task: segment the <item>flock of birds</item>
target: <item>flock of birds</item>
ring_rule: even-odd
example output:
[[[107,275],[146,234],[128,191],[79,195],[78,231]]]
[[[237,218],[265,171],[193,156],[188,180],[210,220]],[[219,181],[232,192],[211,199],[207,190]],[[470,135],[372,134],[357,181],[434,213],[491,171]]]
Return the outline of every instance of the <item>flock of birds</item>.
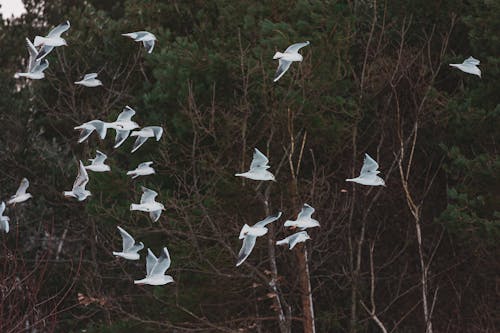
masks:
[[[94,131],[101,139],[105,139],[108,128],[116,131],[114,148],[118,148],[129,137],[136,137],[131,153],[135,152],[150,138],[161,139],[163,128],[158,126],[141,127],[131,119],[137,112],[127,105],[114,122],[92,120],[73,128],[80,131],[79,143],[85,142]],[[34,80],[45,78],[44,72],[50,64],[45,57],[56,47],[68,45],[61,35],[70,28],[70,23],[67,21],[52,29],[46,37],[36,36],[33,43],[26,37],[26,42],[29,55],[28,66],[26,72],[16,73],[15,78],[23,77]],[[281,240],[277,241],[275,245],[286,245],[291,250],[298,244],[311,239],[305,229],[319,227],[320,223],[311,217],[316,210],[305,202],[296,220],[285,220],[284,227],[299,231]],[[71,191],[63,192],[64,196],[83,201],[92,194],[85,188],[89,180],[87,170],[94,172],[111,172],[110,166],[105,164],[107,156],[97,149],[95,158],[90,160],[91,164],[86,167],[80,159],[78,163],[78,173]],[[171,263],[171,259],[167,247],[162,248],[159,258],[148,248],[146,260],[146,278],[139,280],[134,280],[134,284],[163,285],[174,281],[172,277],[165,274]],[[251,253],[258,237],[265,235],[268,231],[267,225],[278,220],[282,216],[282,212],[278,212],[250,226],[246,224],[242,227],[239,236],[243,243],[238,255],[236,266],[241,265]],[[276,181],[275,177],[269,170],[269,159],[255,147],[249,170],[234,175],[258,181]],[[274,77],[274,82],[278,81],[287,71],[293,62],[301,62],[303,57],[298,51],[311,43],[307,42],[292,44],[283,52],[276,52],[272,59],[280,61]],[[379,165],[373,158],[365,154],[363,166],[358,177],[345,180],[368,186],[386,186],[378,171]],[[148,212],[152,221],[156,223],[165,207],[155,200],[158,193],[143,186],[140,204],[130,204],[130,210]],[[122,251],[113,252],[113,255],[129,260],[139,260],[140,256],[138,252],[144,248],[144,244],[136,241],[126,230],[118,226],[118,230],[122,238]],[[142,43],[148,54],[152,52],[157,38],[151,33],[146,31],[121,34]],[[8,201],[7,205],[15,205],[33,197],[27,191],[30,182],[24,177],[17,191]],[[470,57],[461,64],[449,64],[464,72],[480,76],[479,60]],[[133,178],[154,174],[155,170],[151,167],[153,161],[141,163],[134,169],[126,173]],[[87,87],[97,87],[103,85],[95,73],[90,73],[74,83]],[[9,217],[3,215],[6,205],[4,201],[0,205],[0,230],[9,233]]]

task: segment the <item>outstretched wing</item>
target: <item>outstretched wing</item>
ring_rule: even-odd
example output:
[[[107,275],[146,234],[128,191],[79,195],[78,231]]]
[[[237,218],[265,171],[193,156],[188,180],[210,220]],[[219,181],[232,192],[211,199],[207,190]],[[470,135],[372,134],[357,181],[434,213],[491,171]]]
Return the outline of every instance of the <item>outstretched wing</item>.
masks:
[[[160,256],[157,262],[152,269],[150,275],[163,275],[170,266],[171,264],[171,260],[167,247],[164,247]]]
[[[289,68],[292,62],[281,59],[279,59],[279,64],[273,81],[276,82],[282,77]]]
[[[0,204],[0,217],[2,216],[4,212],[6,207],[5,202],[1,201],[3,202]]]
[[[140,203],[142,204],[147,203],[154,202],[155,199],[158,194],[158,193],[145,187],[142,187],[143,194],[142,194]]]
[[[138,149],[147,141],[148,137],[137,136],[136,141],[134,143],[133,147],[131,151],[132,153],[136,151]]]
[[[151,218],[153,222],[157,222],[161,215],[162,211],[160,208],[159,210],[151,211],[149,212],[150,218]]]
[[[282,214],[282,212],[278,212],[278,213],[271,215],[267,217],[263,220],[258,222],[253,226],[255,227],[264,227],[268,224],[273,222],[280,218]]]
[[[465,64],[476,65],[476,66],[480,64],[480,61],[479,60],[474,58],[471,56],[465,60],[464,63]]]
[[[298,215],[297,220],[299,220],[305,218],[311,218],[312,215],[315,211],[315,209],[306,203],[305,203],[302,208],[300,213]]]
[[[130,249],[135,245],[135,241],[134,239],[129,233],[119,226],[117,226],[122,238],[122,244],[123,252],[129,252]]]
[[[154,48],[155,44],[155,40],[142,40],[144,47],[149,54],[151,54]]]
[[[85,187],[89,180],[88,174],[81,160],[79,162],[79,167],[77,176],[73,185],[73,191],[79,188],[85,188]]]
[[[130,121],[133,116],[135,115],[136,111],[130,107],[129,106],[125,106],[125,107],[121,113],[119,115],[117,119],[117,121]]]
[[[285,53],[297,53],[301,48],[306,46],[310,44],[310,42],[308,41],[305,42],[292,44],[285,50]]]
[[[92,164],[96,165],[103,164],[106,159],[107,159],[107,155],[97,150],[96,152],[96,156],[93,160],[92,158]]]
[[[241,265],[247,258],[250,254],[254,247],[255,246],[256,238],[255,236],[249,235],[247,234],[243,240],[242,248],[240,250],[238,255],[238,259],[236,265],[237,266]]]
[[[148,253],[146,259],[146,275],[149,276],[150,276],[153,268],[156,264],[158,260],[158,259],[148,247]]]
[[[31,41],[27,38],[26,39],[26,44],[29,54],[29,59],[28,68],[27,72],[30,72],[35,66],[37,61],[36,60],[38,53],[37,49],[35,47]]]
[[[364,163],[361,170],[360,175],[361,176],[367,174],[371,174],[375,173],[376,174],[378,173],[377,170],[379,167],[378,163],[366,153],[365,154]]]
[[[40,61],[35,63],[35,64],[31,70],[31,73],[42,72],[49,67],[49,63],[47,59],[43,59]]]
[[[250,167],[250,169],[261,168],[267,169],[270,167],[267,165],[269,161],[267,157],[261,152],[256,148],[254,150],[253,158]]]
[[[151,161],[147,161],[149,162],[144,162],[139,164],[137,168],[138,169],[140,169],[148,167],[152,164],[154,163]]]
[[[83,80],[89,80],[97,78],[97,75],[99,74],[95,73],[88,73],[90,74],[85,74],[83,78]]]
[[[115,143],[114,148],[118,148],[128,137],[130,133],[130,131],[128,130],[116,130]]]
[[[29,182],[27,178],[23,178],[17,191],[15,195],[17,196],[25,194],[27,189],[29,186]]]
[[[65,22],[57,26],[53,29],[51,30],[47,36],[48,37],[61,37],[59,36],[70,28],[70,22],[68,21]]]

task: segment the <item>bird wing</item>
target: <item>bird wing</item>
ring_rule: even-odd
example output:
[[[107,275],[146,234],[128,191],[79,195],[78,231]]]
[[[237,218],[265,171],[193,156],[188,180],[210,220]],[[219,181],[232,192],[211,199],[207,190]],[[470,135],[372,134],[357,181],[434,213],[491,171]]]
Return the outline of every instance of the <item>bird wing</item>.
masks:
[[[147,161],[149,162],[144,162],[139,164],[137,168],[138,169],[140,169],[148,167],[152,164],[154,163],[151,161]]]
[[[26,44],[28,51],[29,55],[29,59],[28,68],[27,72],[29,72],[33,69],[36,64],[37,61],[36,60],[38,53],[37,49],[35,47],[31,41],[27,38],[26,39]]]
[[[471,56],[465,60],[464,61],[463,63],[465,64],[476,65],[476,66],[480,64],[480,61],[479,60],[474,58]]]
[[[49,67],[49,63],[48,60],[44,59],[38,62],[35,62],[35,64],[31,70],[31,73],[42,72]]]
[[[149,212],[150,218],[154,221],[152,222],[157,222],[161,215],[162,211],[160,208],[159,210],[151,211]]]
[[[315,211],[315,209],[306,203],[305,203],[302,208],[300,213],[298,215],[297,220],[299,220],[305,218],[311,218],[312,215]]]
[[[305,42],[292,44],[285,50],[285,53],[297,53],[301,48],[306,46],[310,44],[310,42],[308,41]]]
[[[94,79],[96,78],[98,74],[96,73],[88,73],[90,74],[85,74],[83,78],[83,80],[89,80]]]
[[[137,135],[136,141],[134,143],[133,147],[131,151],[132,153],[136,151],[138,149],[147,141],[148,137],[138,136]]]
[[[107,159],[107,155],[97,150],[96,153],[96,157],[92,160],[92,164],[95,165],[100,165],[105,163],[103,162]]]
[[[51,30],[47,36],[48,37],[61,37],[59,36],[70,28],[70,22],[68,21],[65,22],[57,26]]]
[[[114,147],[115,148],[119,147],[128,137],[130,133],[130,131],[128,130],[116,130],[115,144]]]
[[[52,46],[44,45],[40,50],[38,53],[38,54],[36,57],[36,61],[39,61],[48,55],[54,48],[54,46]]]
[[[117,121],[130,121],[131,119],[135,114],[136,113],[135,110],[128,106],[125,106],[125,107],[121,113],[119,115],[117,119]]]
[[[158,193],[152,190],[145,187],[142,187],[143,195],[142,193],[140,204],[149,203],[154,202],[155,199],[158,194]]]
[[[156,264],[158,260],[158,259],[148,247],[148,253],[146,259],[146,270],[147,276],[150,276],[153,268]]]
[[[17,191],[15,195],[17,196],[25,194],[27,189],[29,186],[29,182],[27,178],[23,178]]]
[[[253,158],[250,167],[250,169],[261,168],[267,169],[270,167],[267,165],[269,161],[267,157],[261,152],[256,148],[254,150]]]
[[[236,266],[238,266],[242,264],[247,258],[249,256],[255,245],[256,240],[256,236],[249,235],[247,234],[243,240],[243,243],[238,255],[238,258]]]
[[[119,226],[117,226],[122,238],[122,244],[123,252],[130,252],[130,249],[135,245],[135,241],[134,239],[129,233]]]
[[[163,275],[170,266],[171,264],[171,260],[167,247],[164,247],[160,256],[158,260],[152,269],[150,275]]]
[[[280,79],[289,68],[291,64],[291,61],[287,61],[282,59],[279,59],[279,64],[277,70],[275,74],[275,77],[273,81],[276,82]]]
[[[367,174],[374,173],[379,173],[377,172],[376,172],[379,167],[378,163],[366,153],[365,154],[364,162],[360,173],[360,176]]]
[[[79,162],[79,167],[77,176],[73,185],[73,191],[78,189],[81,188],[85,188],[85,187],[89,180],[88,174],[81,160]]]
[[[152,131],[157,142],[158,141],[160,140],[163,133],[163,128],[159,126],[149,126],[149,127]]]
[[[152,53],[153,50],[155,45],[155,40],[143,40],[142,42],[145,48],[149,54]]]
[[[2,201],[1,205],[0,203],[0,216],[2,216],[5,210],[6,204],[5,206],[5,202]]]
[[[263,220],[256,223],[253,227],[264,227],[268,224],[273,222],[280,218],[282,214],[282,212],[278,212],[277,214],[271,215],[267,217]]]

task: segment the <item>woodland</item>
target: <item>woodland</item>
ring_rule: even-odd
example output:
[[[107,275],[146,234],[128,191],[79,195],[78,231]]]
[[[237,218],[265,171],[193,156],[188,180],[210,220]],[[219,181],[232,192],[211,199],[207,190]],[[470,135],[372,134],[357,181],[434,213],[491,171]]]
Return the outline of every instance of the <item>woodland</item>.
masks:
[[[149,332],[385,332],[499,332],[500,161],[498,155],[500,116],[500,1],[494,0],[306,0],[288,1],[198,0],[25,0],[26,13],[17,18],[2,18],[0,28],[0,201],[7,200],[16,190],[22,177],[28,178],[33,199],[5,210],[10,219],[10,233],[0,232],[0,333],[85,332],[90,333]],[[113,121],[127,104],[137,110],[135,120],[144,125],[161,125],[165,132],[160,142],[147,142],[138,152],[130,153],[133,139],[114,149],[112,130],[103,141],[96,134],[80,145],[74,127],[93,119]],[[25,39],[41,35],[68,19],[72,26],[64,35],[68,45],[56,48],[47,58],[50,65],[43,80],[15,79],[13,74],[24,69],[27,61]],[[81,203],[64,197],[61,192],[72,187],[79,159],[87,163],[97,149],[106,153],[112,172],[89,173],[91,197]],[[162,286],[134,285],[133,280],[144,276],[146,247],[156,253],[166,245],[173,260],[169,273],[176,282]],[[295,218],[305,202],[314,207],[320,227],[308,230],[311,239],[291,250],[274,244],[290,233],[282,222]],[[241,267],[234,266],[242,242],[237,238],[244,223],[251,225],[280,210],[283,217],[269,226],[269,233],[257,240],[254,250]],[[166,209],[156,224],[146,214],[132,213],[128,207],[141,196],[141,185],[155,190]],[[277,182],[260,182],[233,176],[249,167],[255,147],[266,155]],[[359,173],[365,152],[377,160],[386,186],[374,187],[345,182]],[[311,43],[300,50],[304,61],[294,63],[278,82],[272,82],[278,64],[272,54],[304,40]],[[117,226],[123,227],[146,245],[138,261],[123,260],[111,254],[122,246]],[[150,55],[140,45],[120,34],[142,30],[151,31],[158,39]],[[472,56],[480,60],[481,77],[467,74],[449,66]],[[125,173],[143,161],[154,161],[156,174],[131,180]],[[88,72],[98,72],[104,86],[88,89],[73,84]]]

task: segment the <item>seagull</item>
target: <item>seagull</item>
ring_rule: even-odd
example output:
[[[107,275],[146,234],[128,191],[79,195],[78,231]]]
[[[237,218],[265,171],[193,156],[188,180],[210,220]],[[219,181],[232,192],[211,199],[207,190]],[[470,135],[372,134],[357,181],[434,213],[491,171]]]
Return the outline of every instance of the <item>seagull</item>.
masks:
[[[255,246],[256,238],[265,235],[268,231],[266,225],[275,221],[281,217],[282,212],[278,212],[278,213],[267,217],[263,220],[258,222],[252,226],[245,224],[240,232],[239,239],[243,239],[242,247],[239,252],[237,261],[236,266],[241,265],[248,257]]]
[[[263,180],[261,181],[270,180],[275,181],[275,178],[273,174],[266,170],[271,167],[268,164],[269,161],[267,157],[256,148],[254,150],[253,159],[251,163],[249,171],[242,173],[238,173],[234,175],[237,176],[243,177],[255,180]]]
[[[11,196],[11,198],[7,201],[7,205],[15,204],[17,203],[21,203],[33,197],[30,193],[26,193],[27,188],[29,187],[29,183],[28,179],[24,178],[23,178],[17,191],[15,195]]]
[[[448,64],[452,67],[455,67],[459,69],[464,72],[475,75],[479,76],[481,79],[481,70],[477,67],[480,63],[480,61],[476,59],[471,56],[465,60],[464,60],[462,64]]]
[[[98,134],[101,139],[103,139],[106,137],[107,127],[106,123],[100,120],[93,120],[73,128],[76,130],[81,130],[80,135],[78,142],[79,143],[81,143],[87,139],[92,133],[95,130]]]
[[[6,233],[10,232],[9,231],[9,223],[10,219],[8,216],[4,216],[3,214],[5,210],[6,206],[4,201],[0,205],[0,230],[2,230]]]
[[[137,136],[137,138],[133,146],[132,153],[134,152],[145,143],[147,139],[151,137],[155,137],[156,141],[159,141],[161,137],[163,132],[163,128],[159,126],[147,126],[149,127],[145,127],[138,131],[134,131],[130,134],[131,138],[133,136]]]
[[[139,32],[126,33],[121,35],[124,36],[129,37],[138,42],[142,42],[144,47],[147,51],[148,53],[152,53],[155,43],[156,39],[155,35],[149,32],[145,31],[137,31]]]
[[[98,79],[97,78],[98,73],[88,73],[90,74],[85,74],[82,80],[74,82],[75,84],[82,85],[86,87],[94,87],[101,86],[102,84],[102,82]]]
[[[71,22],[67,21],[63,23],[52,29],[46,37],[36,36],[34,40],[34,46],[37,47],[43,45],[35,60],[40,60],[46,56],[52,51],[54,47],[62,46],[63,45],[67,45],[66,41],[61,37],[61,34],[67,31],[70,27],[70,23]]]
[[[119,147],[128,137],[130,133],[130,131],[139,127],[137,123],[130,119],[137,113],[130,107],[126,105],[123,111],[119,115],[116,121],[111,123],[107,123],[106,125],[108,128],[112,128],[116,130],[115,144],[114,147],[115,148]]]
[[[171,261],[169,253],[167,247],[164,247],[161,254],[158,259],[148,247],[148,254],[146,260],[146,278],[139,280],[134,280],[134,284],[162,285],[174,282],[173,278],[169,275],[165,275],[166,270],[170,267]]]
[[[364,162],[359,176],[355,178],[351,179],[346,179],[346,181],[358,183],[363,185],[374,186],[386,186],[384,180],[376,175],[380,173],[378,170],[379,166],[377,162],[367,154],[365,154]]]
[[[29,79],[42,79],[45,77],[44,70],[48,68],[49,64],[48,60],[45,59],[40,61],[36,60],[38,53],[35,47],[27,37],[26,40],[26,44],[29,54],[29,59],[28,66],[26,72],[22,73],[16,73],[13,78],[25,77]]]
[[[138,167],[134,170],[128,171],[127,174],[132,176],[132,180],[140,176],[150,175],[155,173],[155,171],[150,165],[154,163],[151,161],[147,161],[149,162],[144,162],[138,165]]]
[[[147,212],[149,212],[150,218],[154,221],[152,222],[157,222],[161,214],[162,210],[165,210],[164,205],[160,203],[155,201],[155,197],[159,194],[158,193],[143,186],[142,189],[143,193],[141,197],[140,204],[131,204],[130,210],[137,210]]]
[[[75,198],[79,201],[83,201],[89,196],[91,195],[91,192],[85,189],[86,184],[88,183],[89,179],[87,172],[82,162],[83,161],[79,161],[79,165],[78,174],[74,183],[71,191],[64,191],[63,193],[65,197],[71,197]]]
[[[293,44],[286,49],[284,53],[276,52],[272,59],[279,59],[279,65],[277,70],[275,74],[274,82],[277,82],[284,74],[289,68],[292,62],[299,61],[300,63],[303,59],[303,56],[297,52],[302,48],[310,44],[308,40],[306,42]]]
[[[144,244],[141,242],[136,242],[132,236],[121,227],[117,226],[122,238],[122,252],[113,252],[113,255],[121,257],[125,259],[132,260],[137,260],[141,257],[137,252],[144,248]]]
[[[96,152],[96,156],[94,159],[90,159],[88,160],[92,162],[91,165],[85,166],[85,169],[90,170],[96,172],[104,172],[109,171],[111,170],[109,166],[103,163],[107,159],[107,155],[106,155],[98,150]]]
[[[284,224],[285,227],[298,228],[301,230],[304,230],[308,228],[316,227],[320,226],[319,222],[311,217],[315,210],[315,209],[306,203],[305,203],[302,208],[300,213],[298,215],[296,220],[287,220]]]
[[[301,231],[287,237],[282,240],[276,242],[276,245],[289,245],[289,249],[291,250],[299,243],[304,242],[307,240],[311,239],[306,231]]]

